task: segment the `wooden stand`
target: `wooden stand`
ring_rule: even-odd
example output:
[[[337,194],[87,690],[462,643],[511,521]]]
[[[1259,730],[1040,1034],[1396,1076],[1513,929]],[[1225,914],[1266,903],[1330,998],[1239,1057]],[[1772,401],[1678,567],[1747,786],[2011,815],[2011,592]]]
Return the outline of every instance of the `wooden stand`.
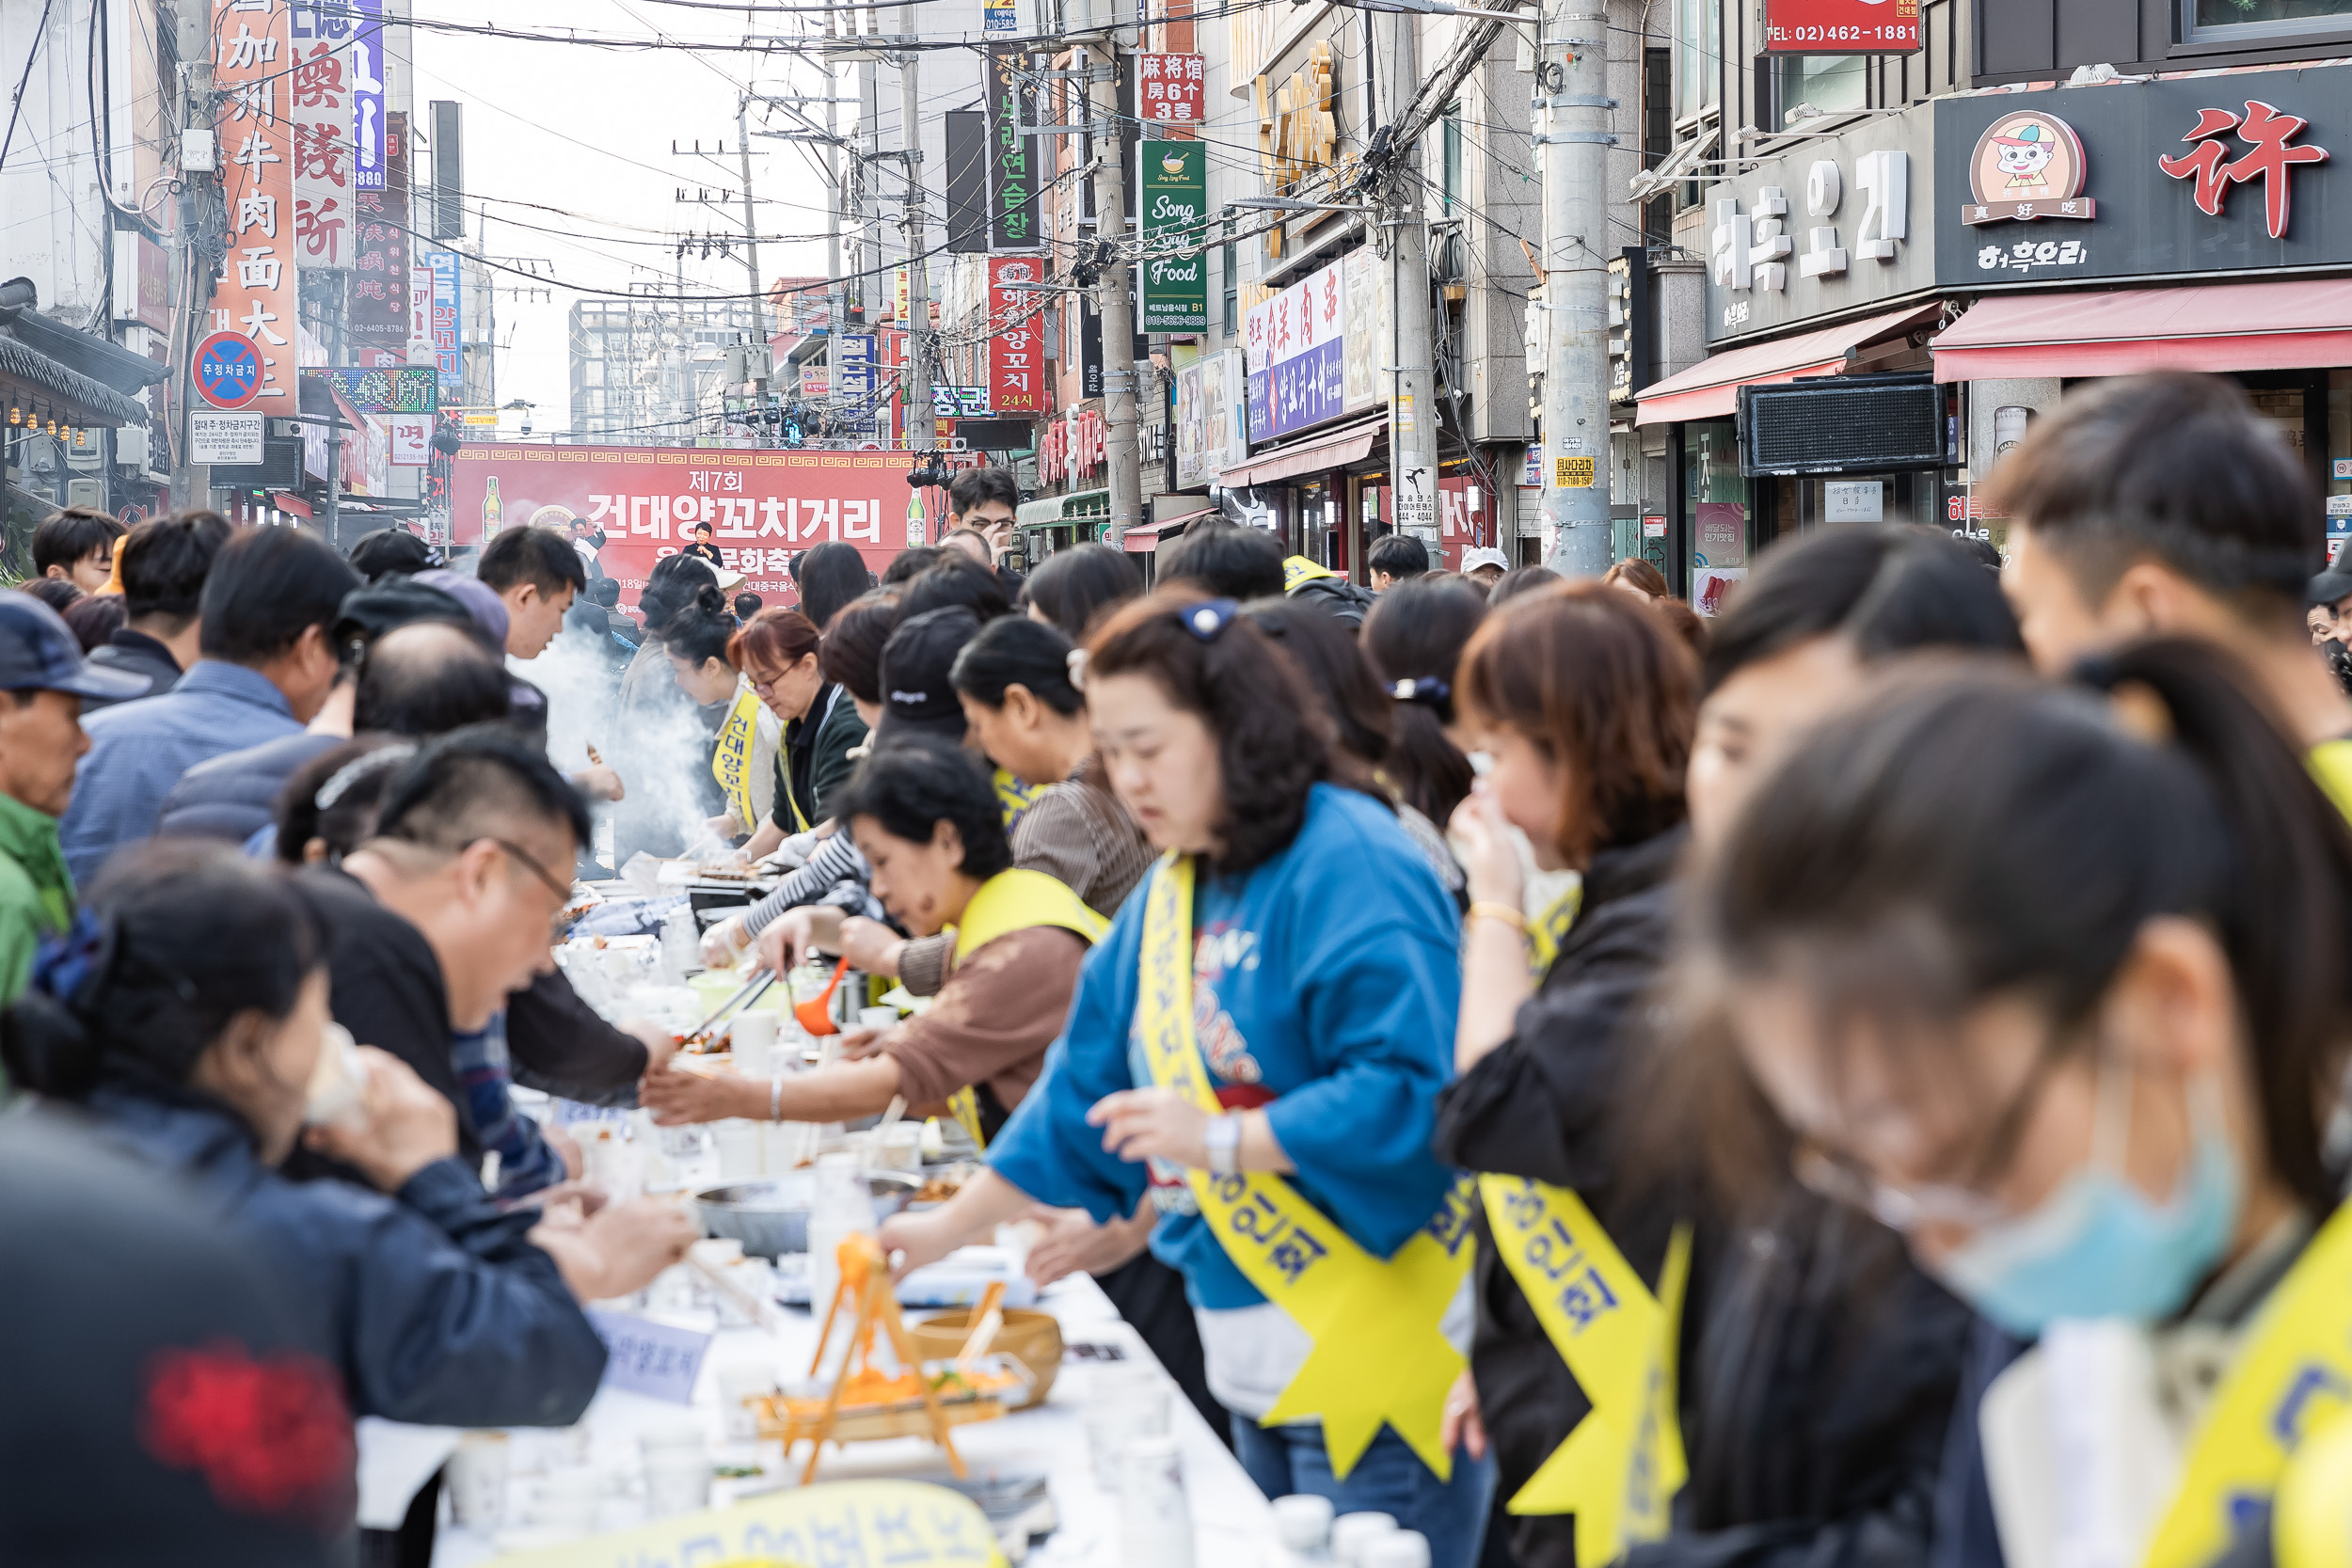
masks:
[[[943,1449],[955,1477],[965,1480],[967,1471],[950,1438],[950,1419],[930,1381],[923,1377],[915,1351],[908,1336],[884,1258],[873,1238],[858,1234],[843,1240],[837,1253],[841,1279],[827,1312],[809,1375],[816,1376],[845,1301],[850,1303],[850,1349],[830,1388],[824,1414],[811,1433],[812,1451],[801,1480],[804,1486],[813,1480],[825,1440],[837,1437],[844,1388],[855,1371],[869,1369],[877,1327],[887,1336],[900,1368],[914,1373],[922,1388],[922,1431]],[[787,1427],[787,1447],[795,1439]]]

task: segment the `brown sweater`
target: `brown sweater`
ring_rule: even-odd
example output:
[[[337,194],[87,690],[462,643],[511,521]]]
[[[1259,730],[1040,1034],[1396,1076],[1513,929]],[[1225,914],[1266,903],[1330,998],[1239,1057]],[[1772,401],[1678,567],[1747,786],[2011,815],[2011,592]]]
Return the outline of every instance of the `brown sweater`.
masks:
[[[1040,1074],[1046,1051],[1063,1026],[1089,944],[1074,933],[1054,926],[1015,930],[981,945],[951,971],[929,1011],[902,1022],[880,1040],[880,1048],[898,1061],[910,1115],[941,1115],[948,1096],[964,1085],[986,1085],[1006,1111],[1015,1108]]]

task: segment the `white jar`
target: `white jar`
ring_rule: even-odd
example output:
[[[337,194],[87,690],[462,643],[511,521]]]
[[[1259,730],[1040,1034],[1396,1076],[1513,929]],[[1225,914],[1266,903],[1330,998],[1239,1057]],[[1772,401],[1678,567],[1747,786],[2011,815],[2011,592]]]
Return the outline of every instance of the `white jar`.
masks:
[[[1191,1522],[1184,1483],[1181,1460],[1173,1437],[1149,1434],[1131,1439],[1124,1448],[1120,1462],[1121,1558],[1122,1568],[1197,1568]]]

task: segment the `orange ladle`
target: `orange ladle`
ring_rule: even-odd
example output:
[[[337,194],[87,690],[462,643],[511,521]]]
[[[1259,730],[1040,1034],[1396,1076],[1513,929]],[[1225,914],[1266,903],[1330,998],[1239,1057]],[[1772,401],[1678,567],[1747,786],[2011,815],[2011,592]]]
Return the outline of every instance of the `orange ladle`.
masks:
[[[839,959],[832,975],[820,993],[809,999],[796,1002],[794,1009],[796,1019],[806,1033],[813,1037],[835,1034],[838,1030],[830,1013],[830,1003],[850,963],[846,956]]]

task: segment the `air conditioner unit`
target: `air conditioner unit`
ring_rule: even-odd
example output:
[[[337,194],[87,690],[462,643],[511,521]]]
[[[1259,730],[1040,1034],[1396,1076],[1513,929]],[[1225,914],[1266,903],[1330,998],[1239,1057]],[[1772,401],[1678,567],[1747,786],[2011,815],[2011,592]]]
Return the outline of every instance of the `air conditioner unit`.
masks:
[[[150,445],[150,432],[145,426],[131,426],[117,431],[115,441],[115,460],[119,465],[143,470],[148,467]]]

